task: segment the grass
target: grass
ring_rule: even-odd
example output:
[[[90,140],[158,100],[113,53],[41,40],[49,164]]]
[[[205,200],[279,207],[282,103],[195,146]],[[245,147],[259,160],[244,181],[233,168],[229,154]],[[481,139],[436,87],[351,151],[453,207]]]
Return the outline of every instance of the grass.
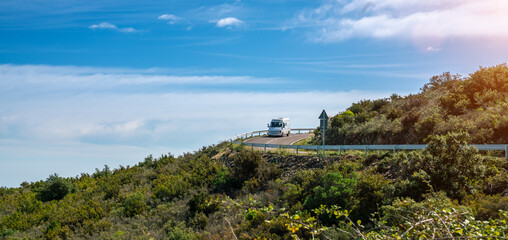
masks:
[[[293,144],[294,145],[312,145],[311,143],[314,138],[313,136],[311,137],[309,137],[298,141]]]

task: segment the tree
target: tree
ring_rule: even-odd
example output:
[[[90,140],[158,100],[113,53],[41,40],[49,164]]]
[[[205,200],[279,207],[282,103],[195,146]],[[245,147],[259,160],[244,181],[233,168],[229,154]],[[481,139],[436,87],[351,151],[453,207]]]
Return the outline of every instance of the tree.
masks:
[[[67,194],[76,192],[77,188],[75,184],[64,178],[60,177],[56,173],[49,176],[41,188],[37,189],[37,199],[38,199],[44,202],[63,199]]]

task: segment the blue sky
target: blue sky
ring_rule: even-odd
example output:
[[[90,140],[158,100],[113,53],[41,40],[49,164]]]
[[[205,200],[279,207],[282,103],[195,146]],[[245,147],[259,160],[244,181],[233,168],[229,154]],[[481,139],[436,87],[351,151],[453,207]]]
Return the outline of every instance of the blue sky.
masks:
[[[403,94],[416,93],[430,77],[446,71],[467,75],[482,66],[489,66],[505,62],[508,55],[508,2],[504,0],[428,0],[336,0],[302,1],[295,0],[223,1],[146,1],[114,0],[93,2],[81,0],[2,0],[0,7],[0,186],[17,186],[23,181],[37,181],[55,172],[65,176],[74,176],[104,166],[133,165],[149,154],[156,156],[170,152],[176,155],[218,142],[245,131],[263,129],[272,117],[290,116],[293,127],[315,127],[322,108],[332,116],[358,100],[386,97],[394,93]]]

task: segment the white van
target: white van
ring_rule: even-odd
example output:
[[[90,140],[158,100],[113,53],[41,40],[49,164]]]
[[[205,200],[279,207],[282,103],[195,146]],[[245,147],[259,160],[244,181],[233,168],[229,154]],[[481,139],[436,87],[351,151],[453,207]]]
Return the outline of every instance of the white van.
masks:
[[[285,136],[283,135],[289,136],[291,130],[290,123],[290,119],[288,118],[279,118],[277,119],[272,119],[271,123],[269,124],[268,125],[268,136]]]

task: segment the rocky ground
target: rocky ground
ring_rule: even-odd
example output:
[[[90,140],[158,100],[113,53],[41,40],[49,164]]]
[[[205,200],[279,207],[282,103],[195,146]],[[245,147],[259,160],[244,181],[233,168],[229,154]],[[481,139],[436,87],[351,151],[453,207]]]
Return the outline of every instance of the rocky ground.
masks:
[[[298,171],[302,169],[309,169],[324,168],[325,166],[338,161],[349,159],[356,159],[357,157],[353,155],[332,156],[328,156],[323,160],[321,156],[297,155],[279,155],[275,153],[264,153],[261,155],[263,160],[277,165],[277,167],[283,171],[282,178],[286,178],[291,176]],[[231,152],[225,152],[216,157],[219,161],[224,163],[228,167],[233,167],[234,164],[231,158]]]

